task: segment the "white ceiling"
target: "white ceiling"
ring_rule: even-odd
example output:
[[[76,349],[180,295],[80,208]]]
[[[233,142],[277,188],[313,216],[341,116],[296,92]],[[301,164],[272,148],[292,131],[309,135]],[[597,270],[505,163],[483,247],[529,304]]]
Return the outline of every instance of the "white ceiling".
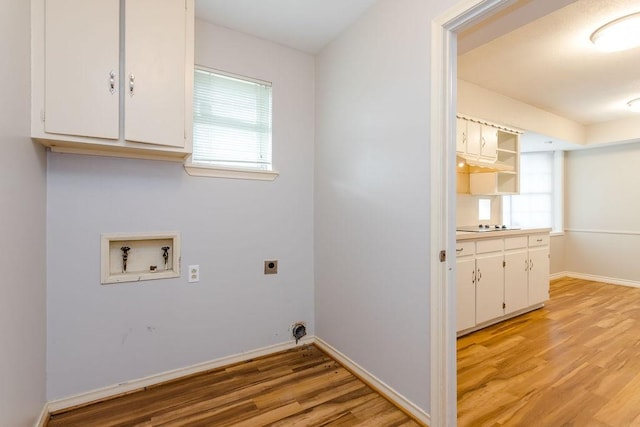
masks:
[[[629,100],[640,97],[640,47],[623,52],[605,53],[596,50],[589,40],[590,35],[603,24],[621,16],[640,10],[640,0],[517,0],[509,6],[459,35],[458,76],[464,80],[586,125],[635,116],[625,105]],[[376,0],[195,0],[197,17],[206,21],[313,54],[319,51],[365,12]],[[523,139],[523,148],[531,138],[530,149],[549,149],[548,136],[527,133]],[[572,146],[555,140],[554,146],[560,143],[564,149]]]
[[[362,15],[364,11],[378,0],[214,0],[195,0],[196,16],[209,22],[310,53],[316,53],[332,40],[353,22]]]
[[[461,79],[551,112],[585,125],[629,117],[638,114],[628,110],[626,103],[631,99],[640,97],[640,47],[622,52],[605,53],[597,50],[590,41],[591,34],[605,23],[630,13],[640,11],[640,0],[579,0],[458,56],[458,75]]]

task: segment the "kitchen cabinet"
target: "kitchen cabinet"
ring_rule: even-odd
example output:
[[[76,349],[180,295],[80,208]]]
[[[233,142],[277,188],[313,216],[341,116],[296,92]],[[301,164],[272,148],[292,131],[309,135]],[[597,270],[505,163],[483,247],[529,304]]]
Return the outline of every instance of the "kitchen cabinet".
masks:
[[[492,163],[498,160],[498,149],[500,129],[494,126],[477,121],[458,116],[457,118],[456,141],[456,149],[457,153],[471,160],[476,160],[487,163]]]
[[[529,245],[528,258],[529,262],[528,269],[528,296],[529,304],[533,304],[540,303],[549,299],[549,281],[548,276],[550,259],[549,238],[548,234],[529,235]]]
[[[457,330],[463,330],[473,327],[476,323],[476,302],[475,298],[476,294],[475,288],[476,274],[476,261],[474,256],[475,246],[475,242],[466,242],[457,244],[456,274]]]
[[[465,154],[467,151],[468,140],[467,131],[467,120],[457,117],[456,136],[456,152],[459,154]]]
[[[497,161],[497,147],[498,141],[497,128],[474,121],[458,118],[457,121],[457,136],[456,147],[458,152],[472,158],[476,158],[480,161],[491,163]]]
[[[519,314],[541,307],[549,297],[549,236],[548,229],[539,229],[534,233],[527,230],[497,231],[489,236],[485,233],[474,235],[465,234],[465,238],[456,242],[457,328],[458,333],[467,333]],[[506,237],[495,237],[500,234]]]
[[[505,263],[504,274],[504,279],[505,285],[504,292],[505,314],[511,313],[523,309],[529,305],[528,286],[528,250],[527,248],[528,240],[527,236],[519,236],[517,237],[505,238],[505,250],[504,259]]]
[[[515,194],[519,192],[519,132],[508,128],[481,120],[457,115],[457,131],[456,150],[458,158],[457,178],[459,182],[456,190],[460,193],[467,193],[479,195],[494,195]]]
[[[33,62],[32,119],[32,137],[54,151],[174,160],[181,161],[191,153],[194,25],[194,0],[140,0],[121,2],[117,0],[37,0],[32,3]]]
[[[479,157],[480,153],[482,126],[480,123],[464,119],[467,125],[467,141],[465,155],[476,160]]]
[[[480,142],[479,153],[479,157],[483,160],[490,162],[495,162],[497,158],[498,129],[494,128],[494,127],[482,124],[481,127]]]
[[[485,240],[476,242],[476,324],[482,323],[494,318],[499,317],[504,313],[503,303],[504,299],[503,249],[503,239],[496,239],[494,240]]]

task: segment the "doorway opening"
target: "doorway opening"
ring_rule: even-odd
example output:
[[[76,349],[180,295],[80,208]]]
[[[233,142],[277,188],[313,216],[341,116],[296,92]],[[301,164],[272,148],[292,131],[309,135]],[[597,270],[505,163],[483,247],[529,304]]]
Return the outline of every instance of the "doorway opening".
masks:
[[[575,0],[550,1],[546,0],[522,0],[515,2],[508,0],[478,0],[452,8],[432,23],[431,70],[431,202],[432,221],[431,228],[433,254],[445,249],[445,254],[451,254],[444,263],[432,258],[431,279],[431,330],[430,335],[432,352],[431,365],[431,426],[456,425],[457,412],[455,272],[456,185],[456,173],[455,142],[456,132],[458,35],[474,26],[479,26],[481,37],[497,37],[549,13]],[[505,22],[502,34],[497,34],[490,23]]]

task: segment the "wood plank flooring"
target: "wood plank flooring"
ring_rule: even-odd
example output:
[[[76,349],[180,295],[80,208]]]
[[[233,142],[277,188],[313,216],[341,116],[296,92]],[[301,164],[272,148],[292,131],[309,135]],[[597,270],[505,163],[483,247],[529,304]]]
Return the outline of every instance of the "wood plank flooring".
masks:
[[[567,278],[551,282],[551,299],[543,308],[458,339],[458,426],[583,426],[606,427],[640,426],[640,289]]]
[[[51,427],[68,426],[146,426],[216,426],[349,426],[418,426],[420,425],[312,344],[284,352],[192,376],[149,388],[145,390],[51,416],[47,425]]]

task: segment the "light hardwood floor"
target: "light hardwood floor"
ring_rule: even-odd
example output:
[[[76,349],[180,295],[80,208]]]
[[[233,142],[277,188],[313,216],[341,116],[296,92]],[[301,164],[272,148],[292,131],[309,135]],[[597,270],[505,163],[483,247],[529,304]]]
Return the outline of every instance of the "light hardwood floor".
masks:
[[[543,308],[458,339],[458,422],[460,426],[582,426],[607,427],[640,426],[640,289],[567,278],[551,282],[551,299]]]
[[[177,380],[142,391],[51,416],[48,427],[71,426],[140,426],[205,426],[209,427],[238,426],[254,427],[259,426],[402,426],[407,427],[420,425],[313,345],[306,345],[292,350]]]

